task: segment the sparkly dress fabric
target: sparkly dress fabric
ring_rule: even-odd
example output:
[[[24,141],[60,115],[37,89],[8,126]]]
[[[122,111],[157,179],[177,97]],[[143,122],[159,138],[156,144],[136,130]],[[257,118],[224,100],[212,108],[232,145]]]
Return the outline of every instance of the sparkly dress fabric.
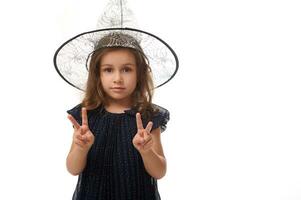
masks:
[[[97,109],[87,111],[89,127],[95,137],[95,141],[88,153],[86,166],[82,173],[78,176],[78,181],[73,196],[72,200],[160,200],[160,196],[157,184],[157,180],[148,174],[144,167],[143,161],[141,155],[135,148],[132,143],[133,138],[137,132],[135,110],[125,110],[124,113],[111,113],[105,110],[104,106],[99,106]],[[166,125],[169,119],[169,114],[168,110],[154,104],[153,105],[160,110],[152,117],[153,126],[153,130],[160,127],[162,133],[166,129]],[[81,106],[80,104],[66,112],[73,116],[80,125],[81,123]],[[148,122],[142,118],[144,128]]]

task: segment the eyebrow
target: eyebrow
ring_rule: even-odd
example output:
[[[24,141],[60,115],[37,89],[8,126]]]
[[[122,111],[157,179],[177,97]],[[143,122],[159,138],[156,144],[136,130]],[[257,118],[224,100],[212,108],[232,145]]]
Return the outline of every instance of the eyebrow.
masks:
[[[126,66],[124,65],[129,66],[135,66],[135,64],[131,63],[124,63],[126,64],[122,64],[122,66]],[[101,67],[109,66],[107,67],[113,67],[113,65],[109,64],[102,64]]]

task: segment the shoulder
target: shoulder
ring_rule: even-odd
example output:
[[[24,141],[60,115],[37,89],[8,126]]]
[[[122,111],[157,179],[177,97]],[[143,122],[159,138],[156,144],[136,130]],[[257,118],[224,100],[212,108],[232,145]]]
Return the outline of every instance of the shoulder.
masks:
[[[163,132],[167,129],[166,128],[167,123],[170,119],[170,115],[169,111],[165,108],[156,104],[152,104],[152,106],[155,112],[152,118],[153,126],[153,130],[159,128],[160,128],[162,133]]]
[[[81,113],[82,107],[83,107],[81,103],[78,104],[72,108],[68,110],[67,109],[67,113],[71,115],[75,118],[78,123],[81,123]],[[103,112],[102,106],[98,106],[100,107],[91,110],[87,110],[87,112],[88,118],[92,117],[93,118],[95,116],[101,116],[98,114]]]
[[[67,109],[67,113],[71,115],[79,122],[81,119],[81,111],[82,105],[80,104],[78,104],[72,108],[68,110]]]
[[[154,112],[153,117],[156,118],[161,118],[161,119],[165,118],[169,120],[170,115],[169,110],[161,106],[154,104],[152,104],[152,106],[154,110]]]
[[[165,108],[156,104],[152,104],[152,108],[157,112],[154,113],[164,114],[165,113],[169,113],[169,111]]]

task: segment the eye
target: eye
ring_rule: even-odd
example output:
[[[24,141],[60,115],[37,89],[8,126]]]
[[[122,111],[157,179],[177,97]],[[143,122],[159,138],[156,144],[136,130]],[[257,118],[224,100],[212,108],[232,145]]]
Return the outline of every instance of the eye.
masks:
[[[108,72],[109,73],[113,71],[113,69],[111,68],[107,68],[109,67],[105,68],[104,67],[103,72]]]
[[[125,67],[121,70],[123,70],[123,72],[129,72],[133,70],[129,67]]]

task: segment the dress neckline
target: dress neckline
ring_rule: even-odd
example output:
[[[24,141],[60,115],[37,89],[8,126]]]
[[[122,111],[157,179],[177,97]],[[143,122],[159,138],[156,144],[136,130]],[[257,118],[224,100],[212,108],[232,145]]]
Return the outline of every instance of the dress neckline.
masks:
[[[135,112],[132,108],[126,109],[122,112],[119,113],[115,112],[111,112],[107,110],[104,106],[101,106],[101,110],[104,111],[102,112],[108,115],[115,116],[122,116],[128,114],[134,114],[135,116]]]

